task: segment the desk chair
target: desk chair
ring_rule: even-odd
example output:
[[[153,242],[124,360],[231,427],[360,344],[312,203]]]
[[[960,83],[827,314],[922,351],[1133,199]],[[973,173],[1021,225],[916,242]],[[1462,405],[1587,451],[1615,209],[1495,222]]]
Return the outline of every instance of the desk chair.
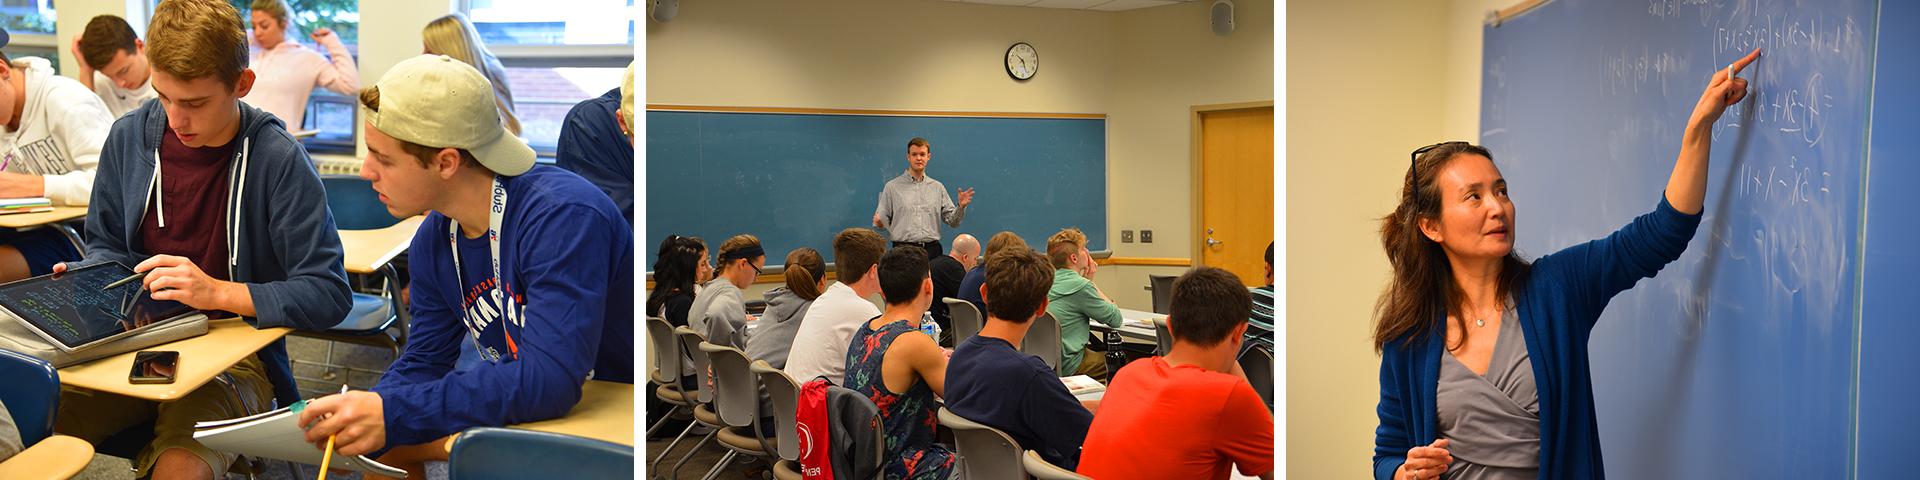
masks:
[[[335,345],[340,342],[389,348],[398,358],[409,334],[410,320],[398,292],[400,283],[395,265],[396,261],[380,267],[381,287],[374,293],[352,292],[351,308],[345,320],[324,332],[295,331],[289,334],[329,341],[325,362],[315,362],[292,358],[291,363],[316,365],[327,369],[322,379],[304,379],[324,382],[333,380],[336,370],[360,371],[377,377],[384,372],[353,368],[333,363]],[[369,181],[351,175],[326,175],[321,178],[329,207],[338,230],[365,230],[386,228],[402,220],[392,217],[378,198]],[[396,328],[398,333],[389,333]]]
[[[770,398],[777,429],[777,449],[779,461],[774,464],[773,475],[778,480],[798,480],[803,478],[797,462],[800,454],[799,440],[796,425],[799,385],[781,369],[775,368],[763,361],[756,361],[750,365],[750,370],[758,376],[761,384]]]
[[[93,456],[93,447],[79,438],[53,434],[60,392],[58,373],[50,363],[21,353],[0,349],[0,386],[0,403],[4,403],[16,425],[25,449],[9,459],[0,462],[0,478],[68,478],[82,471]]]
[[[698,387],[695,391],[687,392],[689,401],[693,406],[694,421],[680,436],[685,437],[696,426],[702,425],[715,430],[708,433],[674,465],[668,478],[678,478],[677,472],[696,453],[716,436],[717,432],[726,427],[714,411],[713,403],[716,398],[711,379],[711,363],[709,355],[698,346],[703,343],[707,343],[705,336],[689,327],[682,326],[675,329],[675,333],[682,350],[692,362],[697,373]],[[679,437],[661,454],[663,458],[679,441]],[[656,467],[660,458],[656,458],[653,462]],[[657,468],[649,469],[658,473]]]
[[[701,480],[715,479],[740,454],[763,458],[775,456],[777,451],[776,445],[765,437],[759,400],[761,388],[755,374],[751,371],[750,362],[743,351],[733,347],[704,343],[698,346],[709,358],[714,370],[716,399],[713,403],[721,420],[725,427],[716,432],[721,445],[730,450]]]
[[[948,308],[953,328],[952,338],[953,348],[957,346],[968,338],[978,333],[983,327],[985,318],[982,312],[970,302],[955,298],[943,298],[942,301]]]
[[[1170,352],[1173,341],[1168,322],[1168,317],[1157,317],[1152,320],[1156,336],[1157,349],[1156,354],[1161,356],[1165,356]]]
[[[663,402],[672,405],[671,409],[649,428],[643,438],[648,438],[674,415],[684,408],[690,408],[690,404],[679,384],[682,355],[679,344],[673,332],[673,328],[665,319],[658,317],[646,317],[646,328],[650,349],[649,379],[659,386],[654,391],[654,395]]]
[[[1251,385],[1270,409],[1273,409],[1273,353],[1262,346],[1253,346],[1241,354],[1238,360]]]
[[[1049,313],[1034,319],[1021,345],[1021,352],[1040,357],[1049,367],[1057,368],[1063,354],[1063,348],[1059,322]]]
[[[493,480],[540,478],[628,478],[634,470],[634,447],[605,441],[554,433],[505,428],[478,427],[465,431],[451,449],[448,464],[448,475],[451,480]]]
[[[996,479],[1023,479],[1028,476],[1021,459],[1022,447],[1007,434],[995,428],[969,420],[942,406],[937,413],[938,422],[952,430],[961,470],[967,478]]]
[[[1147,288],[1151,291],[1152,312],[1159,314],[1168,314],[1174,280],[1178,277],[1169,275],[1149,275],[1150,284]]]
[[[1036,451],[1026,451],[1021,458],[1027,473],[1038,480],[1091,480],[1090,478],[1052,464],[1040,457]]]

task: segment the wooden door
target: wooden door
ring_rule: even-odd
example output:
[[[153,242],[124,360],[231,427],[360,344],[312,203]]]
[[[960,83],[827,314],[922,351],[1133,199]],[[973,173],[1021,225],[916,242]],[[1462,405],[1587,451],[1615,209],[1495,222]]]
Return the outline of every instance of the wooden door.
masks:
[[[1200,129],[1198,141],[1200,148],[1198,198],[1199,222],[1194,243],[1199,248],[1201,264],[1223,268],[1233,272],[1248,286],[1266,285],[1265,250],[1274,240],[1274,109],[1270,106],[1252,108],[1199,112]]]

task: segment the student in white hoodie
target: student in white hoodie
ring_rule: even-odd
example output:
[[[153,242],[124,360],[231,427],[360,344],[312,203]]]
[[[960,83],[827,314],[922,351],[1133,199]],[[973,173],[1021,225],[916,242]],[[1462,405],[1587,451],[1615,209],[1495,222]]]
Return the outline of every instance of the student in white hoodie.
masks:
[[[101,99],[74,79],[54,75],[49,60],[36,57],[10,59],[0,53],[0,198],[48,197],[57,205],[85,206],[89,203],[96,165],[113,119]],[[49,227],[19,231],[0,231],[0,283],[50,273],[54,264],[80,258],[79,252],[61,233]],[[0,30],[0,46],[7,44],[7,34]]]

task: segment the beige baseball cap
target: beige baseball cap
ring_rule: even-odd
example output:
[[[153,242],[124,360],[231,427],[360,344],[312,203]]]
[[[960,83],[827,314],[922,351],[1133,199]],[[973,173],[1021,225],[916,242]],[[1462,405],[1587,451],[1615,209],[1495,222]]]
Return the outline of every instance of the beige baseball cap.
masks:
[[[390,137],[426,146],[467,149],[483,166],[500,175],[513,176],[524,173],[534,166],[536,154],[525,141],[509,133],[501,121],[490,82],[472,66],[444,55],[421,55],[403,61],[388,70],[375,86],[379,89],[379,111],[364,111],[370,125]]]

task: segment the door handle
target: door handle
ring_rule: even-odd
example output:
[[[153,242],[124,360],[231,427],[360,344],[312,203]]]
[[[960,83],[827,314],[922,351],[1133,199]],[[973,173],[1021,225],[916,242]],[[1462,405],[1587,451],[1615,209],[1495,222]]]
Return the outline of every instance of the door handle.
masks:
[[[1216,240],[1211,237],[1207,237],[1205,241],[1208,246],[1211,247],[1220,245],[1224,243],[1223,241]]]

